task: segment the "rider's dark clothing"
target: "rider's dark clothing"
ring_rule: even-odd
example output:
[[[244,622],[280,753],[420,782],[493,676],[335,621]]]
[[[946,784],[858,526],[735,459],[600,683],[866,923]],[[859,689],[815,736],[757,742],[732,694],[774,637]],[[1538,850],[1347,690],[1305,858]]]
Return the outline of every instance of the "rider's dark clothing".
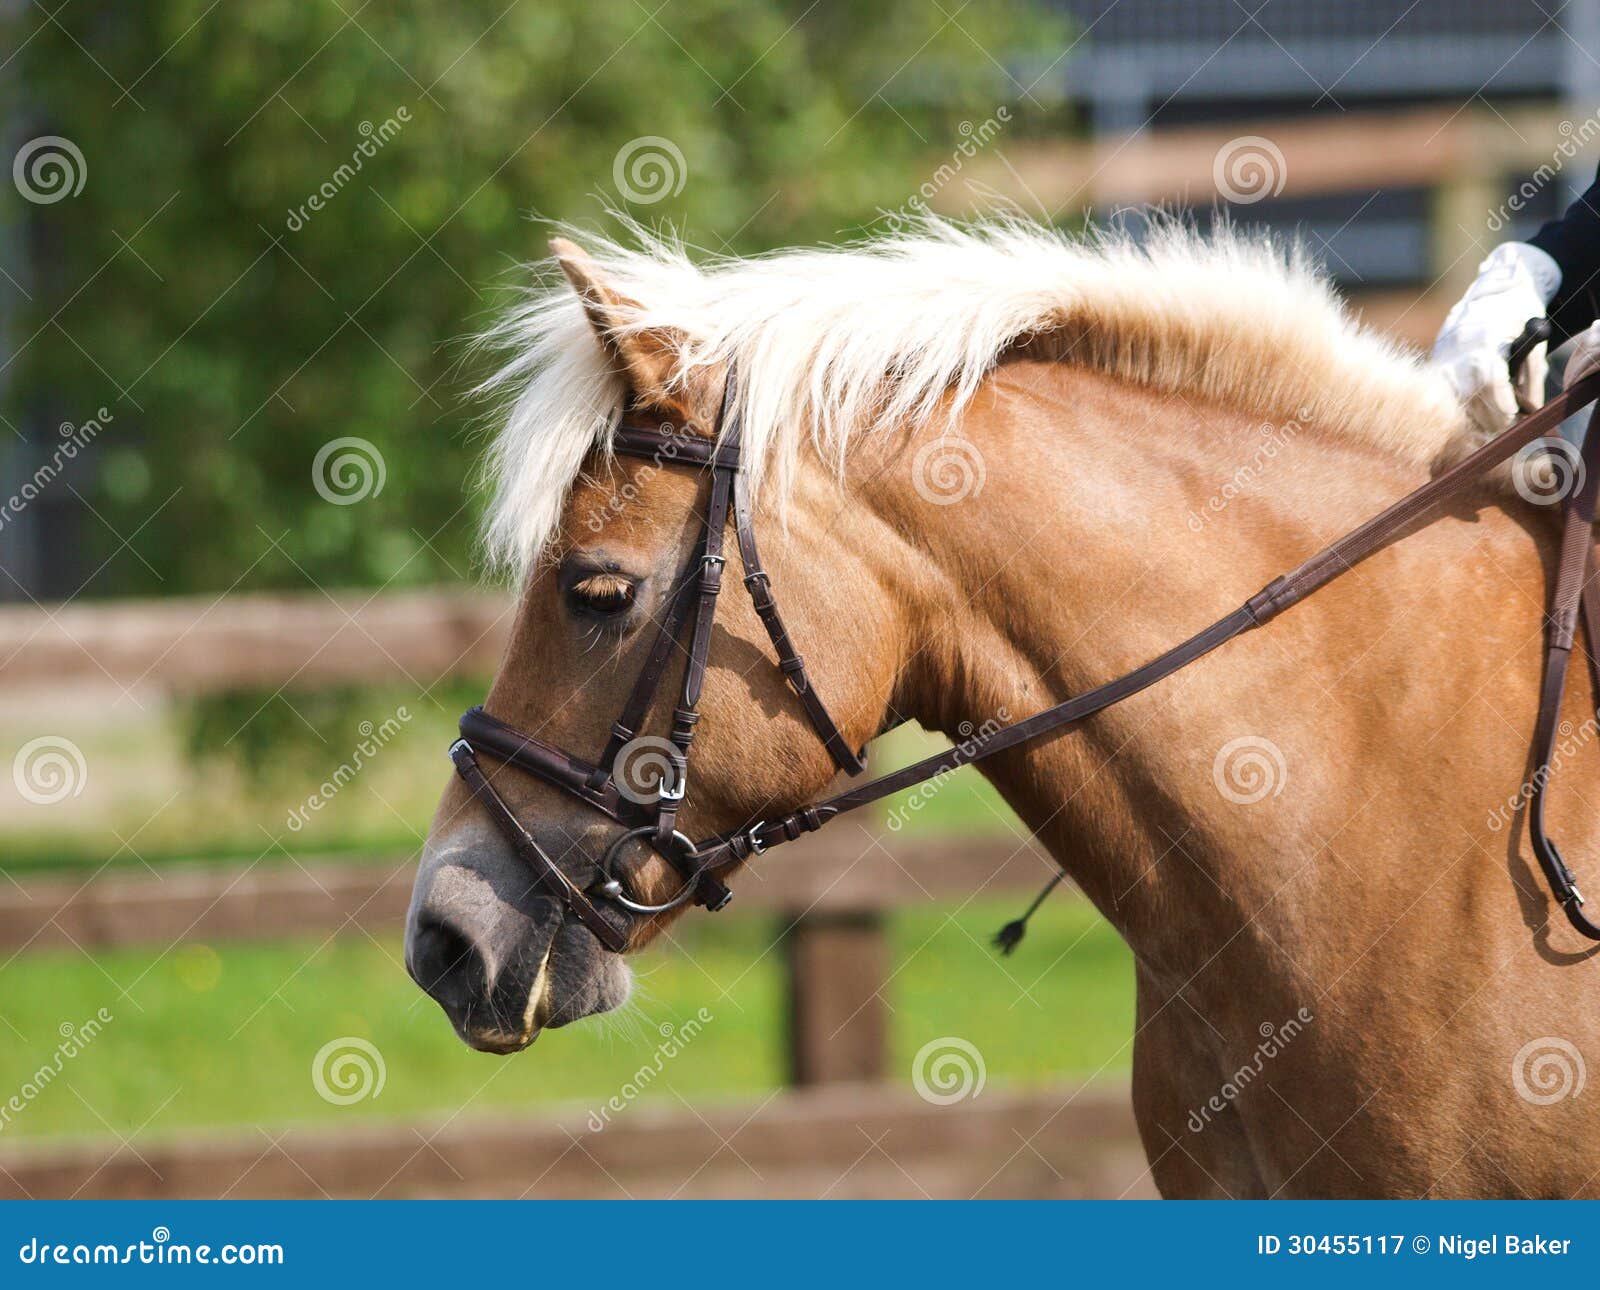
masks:
[[[1562,339],[1585,329],[1600,316],[1600,173],[1596,182],[1570,205],[1562,217],[1545,223],[1529,243],[1548,253],[1557,263],[1563,275],[1560,287],[1547,312]]]

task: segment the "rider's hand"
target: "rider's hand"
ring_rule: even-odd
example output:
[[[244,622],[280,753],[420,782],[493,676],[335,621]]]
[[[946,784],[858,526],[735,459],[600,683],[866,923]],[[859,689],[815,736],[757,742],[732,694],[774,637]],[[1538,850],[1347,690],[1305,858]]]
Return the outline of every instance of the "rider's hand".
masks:
[[[1554,258],[1527,243],[1510,242],[1499,245],[1479,266],[1479,275],[1464,297],[1451,310],[1433,347],[1432,363],[1441,370],[1476,427],[1488,435],[1504,430],[1517,415],[1520,395],[1523,407],[1534,407],[1542,401],[1547,365],[1546,345],[1540,344],[1528,355],[1514,390],[1508,370],[1508,351],[1530,318],[1543,317],[1559,286],[1562,274]]]

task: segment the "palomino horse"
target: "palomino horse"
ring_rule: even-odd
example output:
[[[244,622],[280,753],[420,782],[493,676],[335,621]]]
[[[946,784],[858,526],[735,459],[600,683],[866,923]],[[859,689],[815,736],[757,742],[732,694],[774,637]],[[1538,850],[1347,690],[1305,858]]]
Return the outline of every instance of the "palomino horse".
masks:
[[[672,248],[552,245],[572,288],[538,294],[505,326],[515,404],[495,446],[490,547],[525,578],[511,643],[485,704],[490,715],[587,757],[606,744],[706,519],[708,474],[606,451],[622,407],[709,436],[730,364],[766,566],[811,678],[852,750],[901,717],[948,734],[1043,710],[1150,659],[1470,448],[1463,418],[1427,371],[1351,323],[1309,268],[1249,240],[1164,231],[1139,248],[1010,224],[696,268]],[[986,760],[982,770],[1127,942],[1137,959],[1134,1107],[1156,1185],[1169,1196],[1595,1195],[1594,1096],[1582,1097],[1586,1055],[1600,1053],[1600,1019],[1583,1015],[1594,947],[1568,928],[1529,864],[1520,823],[1540,674],[1543,591],[1554,545],[1545,511],[1487,484],[1291,612],[1082,725]],[[409,914],[407,966],[474,1048],[510,1053],[550,1028],[623,1003],[630,971],[533,873],[467,786],[451,780],[428,839]],[[726,594],[710,640],[690,790],[677,825],[697,839],[814,801],[835,774],[745,597]],[[582,889],[623,829],[580,799],[489,756],[484,772],[548,857]],[[1579,865],[1600,840],[1600,812],[1582,786],[1596,722],[1577,686],[1568,695],[1554,827]],[[640,843],[629,890],[664,901],[681,879]],[[646,943],[670,914],[629,919],[630,948]],[[663,731],[673,718],[669,683],[643,728]]]

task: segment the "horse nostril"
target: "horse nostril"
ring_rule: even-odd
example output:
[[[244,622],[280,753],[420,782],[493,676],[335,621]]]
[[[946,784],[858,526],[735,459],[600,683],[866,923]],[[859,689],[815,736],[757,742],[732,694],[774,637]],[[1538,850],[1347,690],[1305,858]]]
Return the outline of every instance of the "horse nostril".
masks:
[[[481,957],[469,939],[453,926],[435,919],[428,919],[417,925],[407,963],[408,971],[419,986],[443,1006],[454,1019],[464,1015],[475,1000],[483,998],[487,987],[485,968]]]

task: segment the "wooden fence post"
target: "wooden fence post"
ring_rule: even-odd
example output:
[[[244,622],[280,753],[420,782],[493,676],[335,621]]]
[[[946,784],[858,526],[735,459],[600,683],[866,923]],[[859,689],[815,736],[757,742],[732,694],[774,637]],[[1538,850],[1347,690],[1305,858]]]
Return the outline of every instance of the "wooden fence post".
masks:
[[[796,1085],[881,1080],[887,1068],[888,1024],[884,990],[888,977],[889,954],[884,918],[877,912],[814,911],[796,917],[785,936],[789,1027],[790,1080]]]

